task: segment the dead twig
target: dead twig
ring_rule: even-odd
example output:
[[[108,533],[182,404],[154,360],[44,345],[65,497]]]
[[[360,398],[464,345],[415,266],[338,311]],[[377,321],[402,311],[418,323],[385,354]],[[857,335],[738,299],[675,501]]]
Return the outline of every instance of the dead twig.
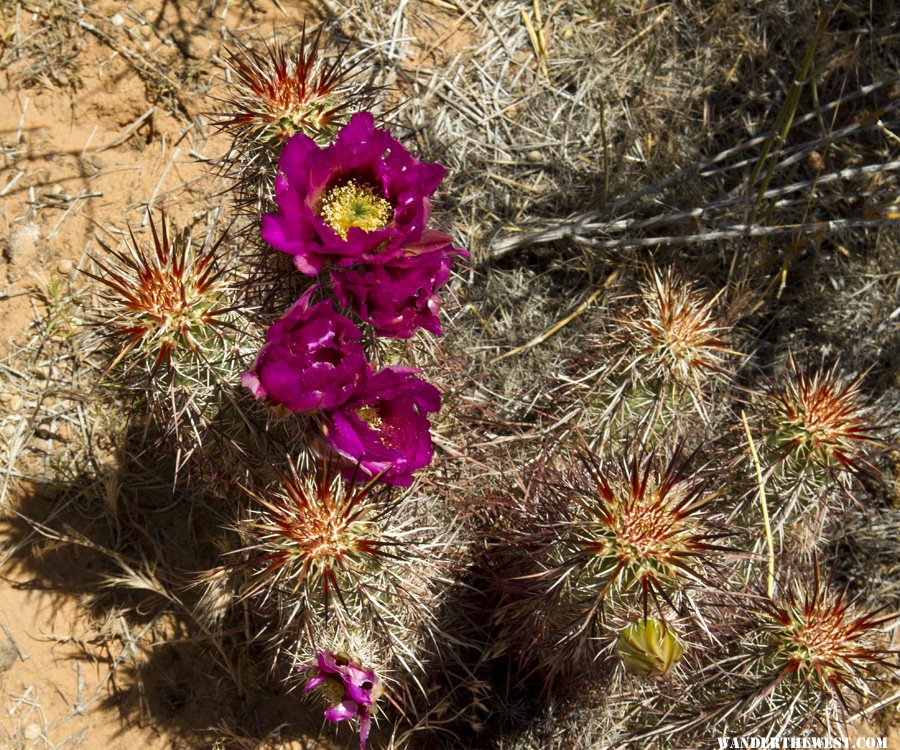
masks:
[[[151,107],[130,124],[121,135],[112,141],[96,149],[94,153],[100,153],[127,141],[148,118],[152,116],[155,111],[155,105]]]
[[[25,661],[30,657],[19,645],[13,636],[11,629],[4,623],[0,625],[5,635],[16,651],[21,661]]]

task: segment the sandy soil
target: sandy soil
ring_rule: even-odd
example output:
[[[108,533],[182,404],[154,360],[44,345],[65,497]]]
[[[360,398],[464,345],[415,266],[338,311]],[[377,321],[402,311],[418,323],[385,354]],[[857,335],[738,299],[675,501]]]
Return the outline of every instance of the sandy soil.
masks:
[[[71,30],[79,36],[76,89],[21,86],[21,66],[12,65],[4,71],[0,92],[0,123],[5,161],[1,229],[8,238],[4,258],[7,287],[0,312],[4,320],[3,343],[22,334],[34,316],[33,290],[42,289],[55,280],[67,284],[73,278],[73,268],[84,268],[89,253],[97,248],[96,234],[114,243],[128,224],[142,229],[147,206],[164,207],[178,221],[188,220],[195,201],[213,188],[209,170],[202,162],[207,150],[219,148],[187,117],[210,107],[202,98],[184,102],[185,113],[172,113],[135,70],[135,63],[115,48],[127,42],[105,42],[83,29]],[[135,13],[114,13],[120,3],[101,3],[85,23],[128,38],[142,54],[173,58],[181,54],[168,35],[179,27],[156,20],[153,3],[128,4]],[[212,84],[216,43],[199,28],[190,31],[190,63]],[[21,35],[35,33],[36,20],[22,12]],[[203,19],[211,29],[216,19]],[[243,20],[237,16],[228,22],[238,24]]]

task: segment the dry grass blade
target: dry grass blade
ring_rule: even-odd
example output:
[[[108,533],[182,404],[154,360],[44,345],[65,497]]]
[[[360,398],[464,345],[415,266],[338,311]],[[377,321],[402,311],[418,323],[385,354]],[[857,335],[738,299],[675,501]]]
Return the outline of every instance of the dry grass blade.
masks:
[[[564,318],[553,326],[524,344],[500,355],[491,360],[489,364],[494,364],[502,360],[516,355],[542,343],[559,331],[587,309],[614,281],[618,274],[614,272],[607,277],[603,285],[597,289],[583,302]]]
[[[775,557],[773,537],[769,518],[768,505],[766,495],[765,480],[756,448],[745,413],[741,411],[741,417],[756,472],[758,487],[758,495],[761,507],[768,554],[768,566],[767,593],[770,598],[774,597],[775,591]]]

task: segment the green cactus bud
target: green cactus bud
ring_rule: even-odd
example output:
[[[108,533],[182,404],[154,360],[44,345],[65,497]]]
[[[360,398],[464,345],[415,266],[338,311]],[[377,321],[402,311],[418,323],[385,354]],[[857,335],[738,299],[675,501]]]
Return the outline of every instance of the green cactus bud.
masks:
[[[646,677],[655,674],[666,675],[683,655],[683,649],[672,628],[659,620],[651,619],[629,624],[620,632],[616,644],[616,652],[620,657],[627,672],[634,675]]]

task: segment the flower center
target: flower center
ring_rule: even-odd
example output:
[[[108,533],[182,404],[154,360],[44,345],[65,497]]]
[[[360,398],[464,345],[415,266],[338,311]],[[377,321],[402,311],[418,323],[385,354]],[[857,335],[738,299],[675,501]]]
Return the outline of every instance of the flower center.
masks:
[[[329,189],[323,196],[320,208],[320,216],[345,241],[350,227],[358,227],[368,232],[379,229],[387,225],[392,215],[392,206],[388,201],[377,195],[372,187],[358,183],[354,179]]]
[[[329,675],[321,685],[320,689],[326,700],[330,705],[335,706],[341,703],[346,692],[346,688],[343,681],[339,676],[333,675]]]
[[[383,425],[382,420],[377,410],[370,405],[367,405],[359,409],[355,410],[358,417],[368,425],[373,430],[378,431],[382,429]]]
[[[380,401],[373,404],[364,406],[362,408],[355,410],[356,415],[367,424],[369,428],[379,433],[379,438],[382,444],[386,447],[394,450],[399,449],[403,441],[403,434],[400,427],[392,422],[385,422],[380,411]]]

